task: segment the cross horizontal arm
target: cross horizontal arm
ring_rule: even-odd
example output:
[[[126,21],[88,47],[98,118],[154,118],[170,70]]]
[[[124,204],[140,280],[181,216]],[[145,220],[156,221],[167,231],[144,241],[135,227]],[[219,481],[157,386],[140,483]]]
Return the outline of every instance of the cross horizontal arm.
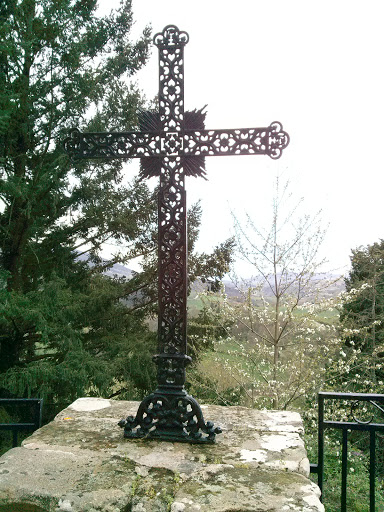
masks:
[[[160,134],[153,133],[133,132],[95,132],[83,133],[76,129],[71,131],[70,135],[64,142],[64,148],[69,155],[75,159],[96,158],[110,159],[121,158],[140,158],[154,156],[161,156],[161,138]]]
[[[274,159],[280,158],[283,149],[289,144],[289,135],[283,131],[280,123],[276,122],[267,127],[223,130],[185,130],[184,135],[179,132],[114,132],[100,133],[96,132],[84,133],[74,129],[64,143],[65,149],[70,156],[76,159],[93,158],[113,159],[118,158],[136,158],[176,156],[212,156],[265,154]]]
[[[218,156],[233,155],[249,155],[264,154],[276,159],[280,157],[284,148],[289,144],[289,137],[287,133],[283,131],[280,123],[276,122],[265,128],[254,128],[222,130],[205,130],[190,132],[186,132],[184,139],[184,155]]]

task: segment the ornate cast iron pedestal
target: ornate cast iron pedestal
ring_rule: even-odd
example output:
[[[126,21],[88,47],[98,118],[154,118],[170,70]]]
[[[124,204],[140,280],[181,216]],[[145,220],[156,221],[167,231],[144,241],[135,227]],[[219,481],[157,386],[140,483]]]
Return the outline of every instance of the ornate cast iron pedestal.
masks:
[[[154,44],[159,48],[159,113],[140,112],[140,132],[82,133],[75,129],[65,143],[65,150],[75,158],[141,158],[141,170],[143,177],[160,176],[160,188],[158,201],[159,257],[159,281],[158,354],[153,358],[157,365],[158,389],[143,400],[135,417],[130,416],[118,424],[124,428],[124,436],[128,438],[145,438],[196,443],[211,443],[221,430],[209,421],[205,422],[199,403],[185,392],[185,368],[192,360],[187,354],[187,241],[185,176],[204,176],[205,156],[265,154],[275,159],[280,157],[283,149],[288,145],[289,137],[277,121],[266,128],[206,130],[204,126],[205,115],[200,111],[184,112],[184,47],[188,40],[188,34],[179,30],[176,26],[169,25],[154,37]]]

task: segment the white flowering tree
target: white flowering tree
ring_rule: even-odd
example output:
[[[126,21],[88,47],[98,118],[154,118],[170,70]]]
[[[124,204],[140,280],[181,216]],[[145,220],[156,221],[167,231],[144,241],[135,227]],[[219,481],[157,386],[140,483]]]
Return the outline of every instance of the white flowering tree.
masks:
[[[321,225],[320,215],[310,216],[300,216],[299,211],[300,202],[292,204],[292,198],[287,183],[282,188],[277,178],[271,221],[267,230],[261,229],[248,215],[244,224],[234,216],[238,250],[241,257],[252,265],[254,276],[246,281],[234,278],[240,300],[227,300],[224,295],[221,301],[222,317],[233,322],[230,339],[236,353],[236,357],[230,352],[227,358],[217,358],[216,364],[221,364],[242,389],[253,406],[261,407],[284,408],[318,390],[323,378],[326,366],[340,349],[335,324],[337,317],[334,300],[330,295],[331,286],[334,291],[335,279],[320,272],[325,262],[318,259],[319,248],[323,241],[325,232]]]

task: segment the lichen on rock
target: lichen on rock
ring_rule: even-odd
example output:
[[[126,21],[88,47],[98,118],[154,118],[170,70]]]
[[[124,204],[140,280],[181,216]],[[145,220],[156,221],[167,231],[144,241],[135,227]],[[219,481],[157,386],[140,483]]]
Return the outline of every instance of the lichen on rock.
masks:
[[[117,423],[121,417],[135,413],[139,403],[85,398],[76,401],[48,424],[24,441],[22,447],[11,450],[0,458],[0,512],[259,512],[323,512],[317,486],[309,481],[309,464],[301,437],[302,425],[298,414],[285,411],[257,411],[240,407],[206,406],[205,413],[224,430],[215,445],[194,445],[146,440],[124,440]]]

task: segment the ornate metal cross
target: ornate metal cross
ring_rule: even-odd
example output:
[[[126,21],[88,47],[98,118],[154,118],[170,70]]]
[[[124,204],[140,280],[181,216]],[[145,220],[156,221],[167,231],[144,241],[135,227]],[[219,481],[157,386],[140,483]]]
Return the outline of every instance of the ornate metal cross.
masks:
[[[201,111],[184,112],[184,61],[183,50],[189,39],[188,34],[179,30],[176,26],[170,25],[154,36],[154,43],[159,49],[159,112],[141,112],[139,116],[140,132],[82,133],[75,129],[64,143],[66,151],[74,158],[123,158],[141,158],[141,172],[143,177],[160,176],[160,185],[158,201],[158,258],[159,262],[158,301],[159,305],[158,326],[158,354],[153,357],[157,367],[158,388],[141,402],[135,418],[130,416],[118,424],[124,428],[124,436],[128,438],[147,438],[195,443],[215,442],[215,435],[222,431],[210,421],[205,422],[198,402],[185,391],[185,368],[192,360],[187,354],[187,217],[185,183],[185,175],[198,176],[204,175],[205,156],[244,155],[264,154],[277,160],[290,140],[277,121],[268,127],[244,129],[206,130],[204,126],[205,114]]]

